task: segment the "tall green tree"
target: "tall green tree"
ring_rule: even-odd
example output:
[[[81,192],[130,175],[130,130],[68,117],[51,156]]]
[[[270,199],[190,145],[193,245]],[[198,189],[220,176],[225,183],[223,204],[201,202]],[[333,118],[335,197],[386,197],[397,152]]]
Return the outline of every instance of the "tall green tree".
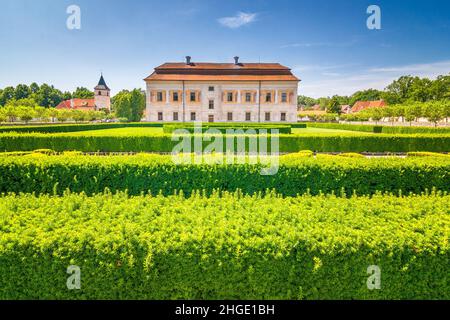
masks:
[[[142,91],[138,89],[131,90],[133,91],[124,90],[115,95],[113,101],[112,108],[118,118],[125,118],[129,121],[140,121],[142,118],[143,112],[145,109],[145,95]]]
[[[341,106],[339,102],[339,98],[335,96],[330,101],[327,107],[327,113],[338,114],[338,115],[342,113],[341,108]]]
[[[84,87],[77,87],[75,91],[73,92],[72,96],[73,98],[86,99],[90,99],[94,98],[94,92]]]

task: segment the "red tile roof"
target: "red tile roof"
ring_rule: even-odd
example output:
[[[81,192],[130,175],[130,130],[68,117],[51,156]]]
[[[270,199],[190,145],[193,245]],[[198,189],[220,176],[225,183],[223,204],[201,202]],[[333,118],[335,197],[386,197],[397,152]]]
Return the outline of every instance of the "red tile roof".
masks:
[[[164,63],[163,65],[156,67],[153,73],[148,77],[143,80],[148,81],[180,81],[184,80],[189,81],[299,81],[299,79],[293,75],[290,69],[277,63],[240,63],[236,64],[232,63],[193,63],[189,64],[183,63]]]
[[[375,108],[384,107],[387,105],[384,100],[379,100],[375,101],[359,101],[355,103],[351,110],[354,114],[354,112],[358,112],[369,108]]]
[[[61,102],[56,108],[59,109],[66,109],[85,110],[83,111],[91,110],[95,110],[95,100],[93,99],[83,99],[73,98],[75,99],[66,100]]]

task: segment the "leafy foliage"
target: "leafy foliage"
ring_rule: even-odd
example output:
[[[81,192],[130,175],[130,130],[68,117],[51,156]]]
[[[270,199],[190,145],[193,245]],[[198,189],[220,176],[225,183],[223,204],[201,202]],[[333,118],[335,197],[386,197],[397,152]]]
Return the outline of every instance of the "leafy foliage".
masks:
[[[23,195],[8,195],[0,198],[0,284],[0,299],[450,299],[448,264],[450,254],[448,231],[450,227],[449,196],[436,194],[405,197],[385,196],[343,198],[330,196],[283,198],[274,194],[249,197],[237,192],[233,194],[215,194],[208,198],[197,193],[186,199],[182,196],[145,196],[129,197],[126,193],[96,195],[91,197],[81,194],[67,194],[62,197]],[[382,271],[382,290],[367,290],[367,267],[378,264]],[[66,286],[68,265],[78,265],[81,270],[81,290],[68,290]]]
[[[82,156],[76,155],[42,156],[37,157],[33,154],[25,156],[0,156],[0,192],[22,192],[51,193],[56,191],[60,194],[67,189],[75,192],[98,193],[107,188],[113,191],[127,189],[129,194],[137,195],[150,190],[153,194],[160,192],[165,195],[173,194],[177,190],[183,190],[187,195],[200,188],[210,195],[214,189],[233,191],[240,189],[245,193],[251,194],[273,189],[285,196],[294,196],[298,194],[339,193],[344,190],[347,194],[373,194],[377,191],[389,192],[418,193],[435,188],[444,191],[450,191],[450,157],[406,158],[357,158],[353,155],[335,156],[319,155],[313,159],[311,152],[303,152],[280,157],[278,172],[272,176],[261,175],[261,168],[270,166],[270,159],[263,158],[259,164],[252,164],[246,159],[233,165],[224,164],[224,159],[220,156],[202,159],[203,164],[196,164],[192,161],[179,164],[173,161],[172,156],[144,154],[131,156]],[[52,154],[47,149],[38,153]]]

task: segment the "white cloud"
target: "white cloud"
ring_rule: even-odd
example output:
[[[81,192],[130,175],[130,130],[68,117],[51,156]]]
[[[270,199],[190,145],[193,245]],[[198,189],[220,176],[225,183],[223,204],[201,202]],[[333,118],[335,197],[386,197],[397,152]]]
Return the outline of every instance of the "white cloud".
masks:
[[[235,29],[253,22],[256,21],[257,13],[252,13],[238,12],[235,16],[231,17],[223,17],[218,19],[218,22],[222,25],[229,28],[234,29]]]

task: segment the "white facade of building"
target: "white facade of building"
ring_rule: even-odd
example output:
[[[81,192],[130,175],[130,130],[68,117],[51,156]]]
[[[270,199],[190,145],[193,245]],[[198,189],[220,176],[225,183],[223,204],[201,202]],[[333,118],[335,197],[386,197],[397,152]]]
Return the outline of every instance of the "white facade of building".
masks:
[[[168,80],[153,79],[152,76],[146,79],[146,120],[152,122],[180,122],[185,121],[224,122],[297,122],[297,95],[298,81],[270,80],[272,81],[259,80],[251,81],[238,79],[241,77],[237,75],[238,81],[188,80]],[[181,79],[184,77],[182,73],[177,79]],[[200,74],[199,79],[206,77]],[[226,74],[223,78],[229,78]],[[242,79],[247,79],[245,75]]]

